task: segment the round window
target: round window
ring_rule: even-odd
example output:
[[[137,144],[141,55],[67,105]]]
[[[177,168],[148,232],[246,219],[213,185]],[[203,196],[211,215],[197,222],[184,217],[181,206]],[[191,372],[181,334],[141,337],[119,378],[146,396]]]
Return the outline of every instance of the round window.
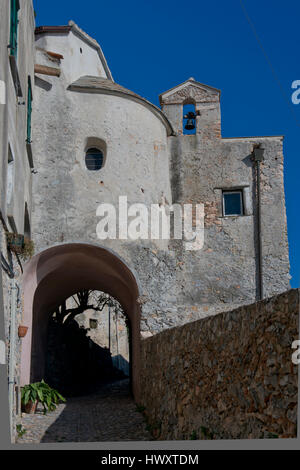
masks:
[[[104,157],[102,151],[96,148],[91,148],[87,150],[85,158],[85,161],[87,169],[93,171],[99,170],[102,168],[103,164]]]

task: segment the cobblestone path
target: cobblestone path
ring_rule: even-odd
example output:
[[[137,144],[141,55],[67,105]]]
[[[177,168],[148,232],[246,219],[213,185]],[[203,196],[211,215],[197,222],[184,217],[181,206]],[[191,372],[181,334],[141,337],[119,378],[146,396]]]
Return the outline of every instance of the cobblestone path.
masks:
[[[141,441],[152,440],[151,435],[147,430],[143,415],[136,410],[136,406],[128,390],[128,381],[125,380],[104,386],[99,392],[86,396],[69,398],[66,403],[60,404],[54,412],[43,415],[42,408],[32,415],[22,413],[21,423],[26,432],[23,436],[18,438],[17,443],[36,443],[71,442],[127,441]]]

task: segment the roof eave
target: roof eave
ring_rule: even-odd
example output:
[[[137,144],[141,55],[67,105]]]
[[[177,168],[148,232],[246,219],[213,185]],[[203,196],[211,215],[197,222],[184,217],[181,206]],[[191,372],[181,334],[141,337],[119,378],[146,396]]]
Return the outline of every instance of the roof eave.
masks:
[[[67,34],[71,31],[92,47],[94,47],[97,51],[101,62],[105,71],[107,78],[113,81],[113,78],[102,50],[98,42],[82,30],[74,21],[70,20],[68,25],[56,26],[40,26],[35,29],[35,35],[48,34]]]
[[[182,87],[186,84],[190,83],[195,85],[198,86],[203,87],[207,89],[209,89],[221,95],[221,90],[205,84],[199,82],[191,78],[175,86],[168,90],[167,90],[159,95],[159,99],[161,104],[162,104],[164,96],[173,91],[174,91],[180,87]]]

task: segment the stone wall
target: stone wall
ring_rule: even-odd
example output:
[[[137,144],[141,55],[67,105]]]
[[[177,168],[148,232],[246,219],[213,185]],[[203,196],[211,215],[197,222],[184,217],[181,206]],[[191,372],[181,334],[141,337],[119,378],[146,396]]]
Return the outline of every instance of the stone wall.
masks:
[[[205,216],[204,246],[202,250],[188,252],[180,248],[176,255],[182,260],[182,269],[178,271],[177,310],[185,312],[185,318],[195,320],[239,307],[259,300],[258,240],[257,235],[257,199],[255,177],[251,156],[254,145],[260,143],[265,150],[265,159],[261,166],[262,255],[263,275],[263,298],[278,294],[289,289],[289,254],[288,250],[283,179],[282,137],[217,139],[204,142],[196,135],[171,137],[172,203],[203,203]],[[244,205],[244,214],[240,216],[223,216],[222,197],[223,190],[242,190]]]
[[[298,375],[297,366],[292,363],[292,342],[299,338],[299,289],[293,289],[269,299],[164,331],[152,337],[143,340],[141,348],[141,379],[142,401],[147,419],[155,437],[164,440],[199,439],[219,439],[289,437],[296,437]]]
[[[201,318],[230,310],[285,291],[290,289],[289,258],[284,190],[283,136],[223,138],[221,134],[221,116],[219,91],[191,79],[160,95],[160,101],[164,112],[172,123],[175,135],[168,138],[170,157],[170,172],[172,196],[172,203],[187,204],[204,204],[205,225],[203,249],[196,251],[185,251],[180,244],[175,252],[181,266],[177,271],[177,326],[181,315],[188,321],[197,320]],[[257,214],[258,195],[257,190],[257,176],[252,157],[254,147],[259,145],[264,149],[264,160],[260,165],[261,179],[260,191],[261,213],[262,273],[263,293],[260,298],[259,240]],[[223,212],[223,191],[241,191],[243,203],[242,215],[237,216],[226,216]],[[183,107],[187,103],[194,103],[199,115],[196,119],[196,135],[183,135],[182,123]]]

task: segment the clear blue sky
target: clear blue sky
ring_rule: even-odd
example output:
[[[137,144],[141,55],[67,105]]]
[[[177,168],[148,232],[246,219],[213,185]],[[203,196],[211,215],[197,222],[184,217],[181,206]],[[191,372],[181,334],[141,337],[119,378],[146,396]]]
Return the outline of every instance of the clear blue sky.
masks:
[[[244,4],[257,32],[259,38],[272,65],[271,69],[244,15],[239,0],[222,0],[210,1],[192,0],[183,2],[178,0],[116,0],[112,1],[90,0],[81,1],[75,0],[34,0],[37,26],[66,24],[71,19],[100,43],[107,60],[115,81],[143,96],[158,106],[158,94],[192,77],[201,82],[221,89],[222,123],[222,137],[272,135],[285,135],[284,151],[285,157],[285,178],[292,284],[294,288],[300,286],[300,245],[299,241],[300,165],[299,150],[300,134],[300,105],[291,104],[291,83],[295,80],[300,80],[299,36],[300,22],[300,0],[244,0]],[[281,84],[277,83],[274,72]]]

